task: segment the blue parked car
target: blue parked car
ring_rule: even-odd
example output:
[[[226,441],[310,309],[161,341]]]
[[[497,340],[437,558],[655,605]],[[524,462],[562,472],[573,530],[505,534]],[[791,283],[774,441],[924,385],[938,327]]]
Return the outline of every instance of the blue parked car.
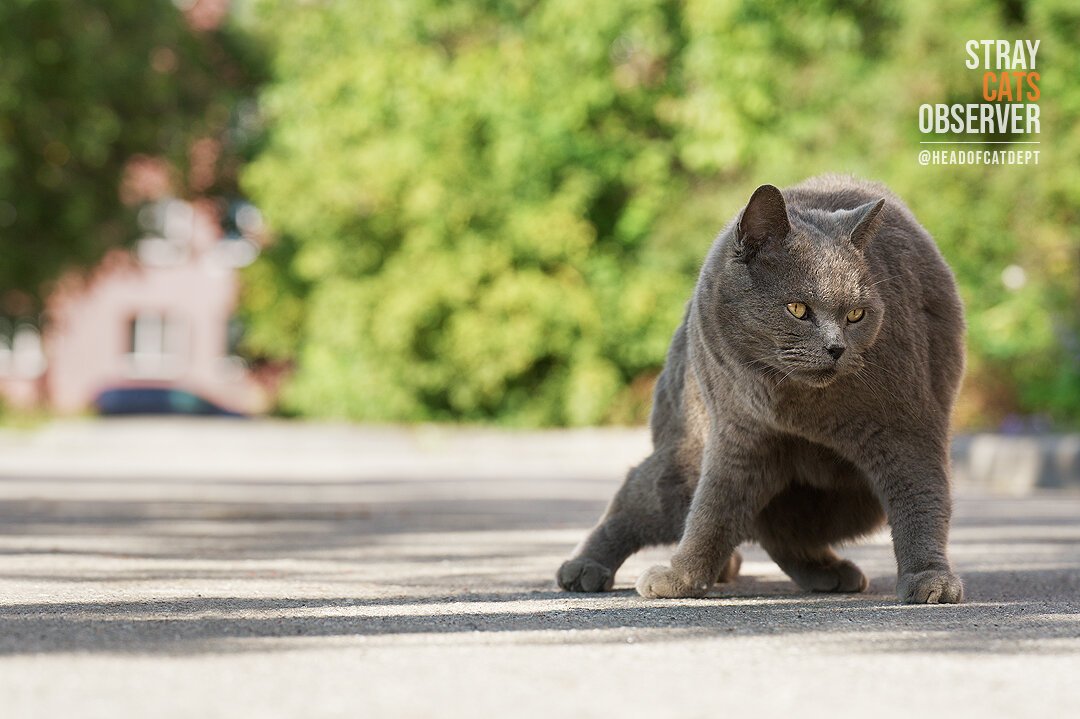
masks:
[[[245,415],[223,408],[205,399],[185,390],[163,387],[127,387],[108,389],[100,393],[94,401],[94,406],[98,413],[105,416],[128,415],[187,415],[244,417]]]

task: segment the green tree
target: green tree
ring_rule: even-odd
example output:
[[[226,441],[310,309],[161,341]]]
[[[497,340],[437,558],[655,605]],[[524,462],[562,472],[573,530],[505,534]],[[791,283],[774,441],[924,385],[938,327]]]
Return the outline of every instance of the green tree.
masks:
[[[192,31],[175,4],[166,0],[5,0],[0,6],[0,299],[12,292],[39,302],[46,283],[67,267],[89,266],[108,248],[134,238],[129,215],[120,203],[119,188],[125,163],[139,152],[162,157],[186,174],[191,140],[202,137],[222,138],[235,114],[236,102],[258,76],[259,62],[243,38],[228,30]],[[235,191],[235,164],[243,149],[234,141],[221,156],[215,181],[197,190],[210,194]],[[187,191],[182,180],[178,191]]]
[[[565,0],[324,2],[316,5],[263,0],[255,26],[273,56],[273,79],[261,98],[269,126],[267,145],[244,175],[244,185],[267,214],[279,242],[249,274],[250,351],[298,358],[298,371],[283,400],[291,411],[374,420],[495,420],[517,424],[579,424],[640,418],[650,378],[658,371],[709,241],[760,182],[786,184],[823,171],[850,172],[883,180],[908,200],[955,266],[970,313],[971,375],[966,420],[989,423],[1007,411],[1048,411],[1062,420],[1080,420],[1080,369],[1077,362],[1076,214],[1080,139],[1076,134],[1080,88],[1068,83],[1080,13],[1065,1],[1026,4],[921,0],[900,4],[862,0],[788,1]],[[980,77],[963,67],[965,39],[999,37],[1041,37],[1044,74],[1043,139],[1051,139],[1040,167],[923,168],[917,164],[919,104],[977,98]],[[1018,291],[1004,288],[1000,272],[1011,263],[1026,268],[1028,283]]]

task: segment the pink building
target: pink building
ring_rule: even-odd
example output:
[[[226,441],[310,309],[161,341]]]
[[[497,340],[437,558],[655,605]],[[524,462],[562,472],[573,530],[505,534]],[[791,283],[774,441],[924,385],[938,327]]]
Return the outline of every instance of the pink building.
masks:
[[[64,413],[86,411],[103,391],[116,388],[155,387],[185,390],[230,411],[253,413],[266,410],[270,399],[234,351],[238,327],[233,319],[238,293],[237,269],[249,263],[258,255],[258,245],[252,240],[259,222],[258,211],[246,204],[234,214],[241,232],[226,235],[211,213],[173,198],[147,205],[140,214],[140,223],[148,233],[131,251],[114,250],[90,273],[72,273],[62,279],[47,300],[43,340],[37,342],[35,330],[23,324],[5,344],[0,339],[0,391],[9,403],[23,406],[37,404]]]

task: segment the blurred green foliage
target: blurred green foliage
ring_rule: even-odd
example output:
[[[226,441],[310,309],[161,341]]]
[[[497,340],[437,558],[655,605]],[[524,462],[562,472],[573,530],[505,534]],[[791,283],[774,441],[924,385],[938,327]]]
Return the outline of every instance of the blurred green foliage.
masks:
[[[642,420],[649,390],[712,237],[760,183],[788,184],[821,172],[849,172],[883,181],[906,199],[955,267],[969,313],[971,362],[959,419],[968,426],[991,425],[1009,413],[1043,413],[1068,424],[1080,421],[1077,209],[1080,204],[1080,42],[1080,7],[1071,1],[915,0],[899,3],[870,0],[595,0],[401,0],[306,3],[265,0],[258,5],[257,31],[272,50],[273,76],[262,97],[270,130],[264,152],[245,170],[244,186],[268,216],[279,242],[248,274],[249,351],[298,359],[298,370],[284,397],[285,408],[301,413],[371,420],[492,420],[524,426]],[[1042,156],[1039,166],[922,167],[918,163],[918,106],[923,103],[980,101],[982,73],[964,67],[966,39],[1041,38]],[[1027,284],[1009,291],[1000,277],[1010,263],[1025,268]]]
[[[1034,2],[821,0],[817,1],[613,0],[405,0],[306,4],[267,0],[258,5],[258,30],[271,49],[274,76],[262,97],[270,129],[266,150],[246,170],[243,182],[279,234],[278,244],[247,274],[248,350],[270,356],[298,356],[298,371],[283,400],[294,412],[368,420],[493,420],[515,424],[582,424],[643,419],[648,393],[712,237],[762,181],[783,186],[821,172],[848,172],[885,181],[913,207],[957,271],[970,322],[970,371],[959,419],[969,425],[992,424],[1011,412],[1041,412],[1071,424],[1080,421],[1077,208],[1080,204],[1080,6],[1065,0]],[[981,100],[982,71],[964,68],[964,40],[1038,37],[1042,96],[1042,158],[1038,166],[919,166],[918,105]],[[1014,291],[1002,285],[1001,270],[1014,263],[1026,270],[1027,283]]]
[[[106,249],[134,238],[130,212],[121,206],[119,189],[125,164],[136,154],[144,153],[168,160],[183,176],[192,139],[221,136],[229,125],[236,101],[255,84],[259,62],[244,35],[222,31],[193,32],[171,0],[4,0],[0,5],[0,299],[17,306],[0,312],[28,314],[38,307],[48,282],[65,268],[91,265]],[[225,147],[214,187],[199,188],[204,192],[235,192],[236,148]],[[176,192],[186,189],[178,176]]]

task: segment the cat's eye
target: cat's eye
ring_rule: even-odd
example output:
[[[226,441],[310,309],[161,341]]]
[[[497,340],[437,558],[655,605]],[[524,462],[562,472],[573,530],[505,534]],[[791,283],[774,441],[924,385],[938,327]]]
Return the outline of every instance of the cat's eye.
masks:
[[[794,302],[787,304],[788,311],[795,317],[802,320],[806,315],[807,311],[806,304]]]
[[[847,313],[846,318],[849,323],[855,323],[859,321],[864,317],[865,313],[864,309],[860,308],[856,308],[851,310]]]

